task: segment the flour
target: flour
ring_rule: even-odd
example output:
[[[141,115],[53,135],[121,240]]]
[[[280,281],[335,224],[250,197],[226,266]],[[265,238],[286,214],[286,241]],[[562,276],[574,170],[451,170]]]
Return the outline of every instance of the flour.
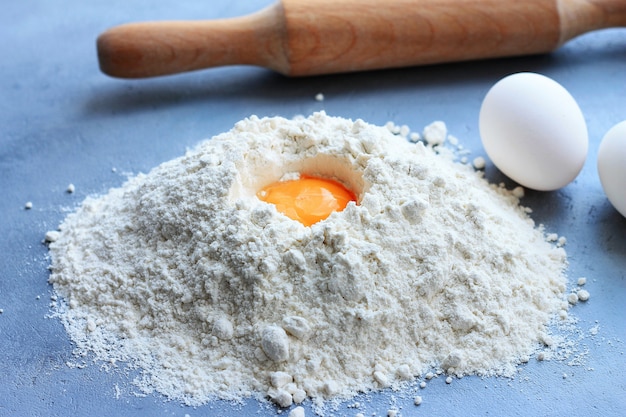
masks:
[[[513,191],[489,184],[473,169],[436,154],[431,146],[441,143],[444,127],[439,125],[425,133],[431,144],[411,143],[383,128],[317,113],[306,119],[250,118],[237,123],[233,130],[202,143],[180,158],[165,163],[98,198],[87,198],[77,211],[66,218],[53,238],[48,238],[52,261],[50,281],[59,297],[56,310],[80,355],[89,353],[111,365],[123,360],[143,372],[136,382],[145,392],[154,391],[195,406],[216,398],[239,400],[244,397],[270,398],[283,407],[309,398],[319,404],[328,399],[347,398],[360,392],[401,385],[405,381],[434,371],[457,377],[465,375],[511,375],[548,337],[546,325],[566,305],[565,250],[547,241],[541,228],[536,228]],[[265,185],[299,172],[337,179],[359,196],[359,201],[309,228],[278,213],[273,205],[259,201],[254,194]]]

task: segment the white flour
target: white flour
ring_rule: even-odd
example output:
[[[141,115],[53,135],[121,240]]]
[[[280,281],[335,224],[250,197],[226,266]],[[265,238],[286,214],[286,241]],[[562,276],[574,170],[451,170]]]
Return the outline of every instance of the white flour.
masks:
[[[412,144],[387,129],[317,113],[307,119],[251,118],[238,123],[233,130],[205,142],[182,157],[166,163],[99,198],[88,198],[77,212],[68,216],[50,247],[52,262],[50,282],[63,301],[57,311],[78,350],[108,362],[127,361],[143,370],[139,387],[196,405],[214,398],[239,399],[246,396],[268,396],[283,407],[310,397],[316,400],[350,397],[356,393],[399,384],[429,371],[442,370],[450,375],[509,375],[547,338],[546,323],[564,307],[566,252],[548,241],[528,217],[513,192],[489,184],[470,167],[452,162],[420,143]],[[277,213],[273,205],[259,201],[254,195],[262,187],[296,171],[339,179],[359,195],[359,202],[308,228]]]

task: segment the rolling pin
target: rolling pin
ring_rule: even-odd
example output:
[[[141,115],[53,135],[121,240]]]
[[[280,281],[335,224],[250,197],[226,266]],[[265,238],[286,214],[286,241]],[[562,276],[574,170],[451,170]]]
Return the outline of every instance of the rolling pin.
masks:
[[[303,76],[369,70],[544,53],[554,50],[570,39],[592,30],[626,25],[626,0],[323,0],[283,0],[258,12],[246,16],[215,20],[150,22],[125,24],[105,31],[96,39],[100,69],[108,75],[125,78],[151,77],[226,65],[252,65],[265,67],[289,76]]]

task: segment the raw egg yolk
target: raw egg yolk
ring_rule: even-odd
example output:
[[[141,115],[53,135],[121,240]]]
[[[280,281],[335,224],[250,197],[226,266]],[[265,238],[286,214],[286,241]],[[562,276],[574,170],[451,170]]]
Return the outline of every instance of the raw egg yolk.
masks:
[[[333,212],[343,210],[350,201],[356,201],[356,195],[338,182],[333,180],[303,175],[298,179],[278,182],[268,185],[257,193],[257,197],[263,201],[274,204],[278,211],[292,219],[301,222],[304,226],[309,226],[327,218]]]

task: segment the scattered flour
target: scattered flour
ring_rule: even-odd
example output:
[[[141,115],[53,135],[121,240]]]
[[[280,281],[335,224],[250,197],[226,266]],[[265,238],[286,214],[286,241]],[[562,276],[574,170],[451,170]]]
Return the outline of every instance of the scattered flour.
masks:
[[[429,145],[435,146],[440,145],[444,143],[447,137],[447,128],[444,122],[440,121],[437,121],[425,127],[423,134],[424,138]]]
[[[231,131],[204,142],[184,156],[161,165],[100,197],[89,198],[61,224],[58,232],[47,234],[52,262],[50,280],[58,296],[55,309],[81,356],[89,352],[108,364],[123,361],[143,371],[135,383],[145,392],[155,391],[194,406],[216,399],[268,398],[285,407],[311,398],[318,406],[328,399],[348,398],[360,392],[395,386],[415,376],[454,375],[515,375],[517,364],[528,361],[539,343],[548,344],[547,324],[558,312],[568,308],[565,292],[566,251],[549,241],[519,204],[518,193],[490,184],[472,167],[452,162],[421,142],[412,143],[385,128],[317,113],[308,118],[249,118],[238,123]],[[254,196],[257,190],[296,171],[339,179],[359,196],[359,202],[308,228],[291,220]],[[445,125],[437,124],[423,132],[428,144],[440,144],[446,133]]]
[[[52,242],[56,241],[60,236],[60,235],[59,231],[52,230],[47,232],[46,233],[44,237],[45,242],[51,243]]]
[[[299,406],[300,407],[296,407],[289,412],[288,417],[305,417],[305,412],[304,408]]]
[[[472,164],[476,170],[477,169],[480,170],[485,168],[486,164],[486,162],[484,158],[482,157],[477,157],[473,159]]]

